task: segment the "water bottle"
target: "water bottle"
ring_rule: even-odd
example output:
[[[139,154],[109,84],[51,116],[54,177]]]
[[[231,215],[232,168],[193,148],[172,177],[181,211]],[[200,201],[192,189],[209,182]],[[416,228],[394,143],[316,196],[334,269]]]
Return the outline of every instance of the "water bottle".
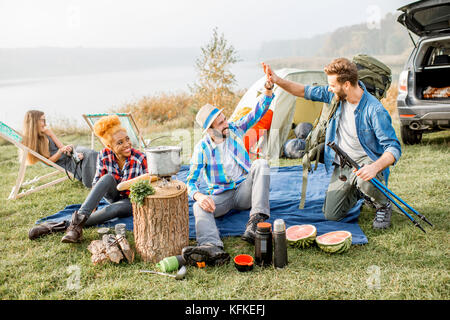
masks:
[[[181,266],[185,265],[185,261],[181,255],[177,255],[177,256],[166,257],[158,263],[156,265],[161,271],[162,272],[170,272],[178,270]]]
[[[267,266],[272,264],[272,239],[271,224],[266,222],[261,222],[257,224],[255,240],[255,263],[260,266]]]
[[[286,228],[285,223],[283,219],[278,219],[274,221],[273,232],[274,255],[273,259],[274,267],[281,268],[285,267],[288,263],[287,251]]]

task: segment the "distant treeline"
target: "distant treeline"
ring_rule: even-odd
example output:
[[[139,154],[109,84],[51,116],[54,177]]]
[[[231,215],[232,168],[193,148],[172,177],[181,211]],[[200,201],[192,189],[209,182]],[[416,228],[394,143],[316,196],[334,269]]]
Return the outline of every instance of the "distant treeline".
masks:
[[[145,68],[162,67],[171,67],[193,65],[196,57],[200,50],[196,48],[65,48],[43,47],[41,48],[0,48],[0,79],[40,78],[44,77],[92,73],[137,70]]]
[[[318,35],[313,37],[293,40],[271,41],[263,43],[259,56],[267,58],[279,58],[296,56],[299,57],[315,57],[319,56],[324,57],[351,56],[357,53],[365,53],[373,55],[399,55],[409,50],[413,45],[406,28],[397,22],[397,14],[388,13],[380,22],[378,27],[369,27],[366,23],[338,28],[334,32]]]

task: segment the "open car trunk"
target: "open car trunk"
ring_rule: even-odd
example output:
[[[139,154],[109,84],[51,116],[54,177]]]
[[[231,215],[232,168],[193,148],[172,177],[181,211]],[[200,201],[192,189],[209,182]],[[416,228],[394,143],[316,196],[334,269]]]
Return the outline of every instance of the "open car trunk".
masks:
[[[422,42],[415,59],[415,94],[416,98],[426,100],[437,100],[450,103],[450,36],[427,40]]]
[[[403,12],[398,18],[398,22],[402,24],[410,31],[421,37],[434,35],[438,34],[447,33],[450,31],[450,0],[424,0],[411,3],[400,8],[398,10]]]
[[[446,68],[440,69],[425,70],[421,72],[416,72],[416,96],[418,99],[431,100],[450,100],[450,76],[449,78],[450,69]]]

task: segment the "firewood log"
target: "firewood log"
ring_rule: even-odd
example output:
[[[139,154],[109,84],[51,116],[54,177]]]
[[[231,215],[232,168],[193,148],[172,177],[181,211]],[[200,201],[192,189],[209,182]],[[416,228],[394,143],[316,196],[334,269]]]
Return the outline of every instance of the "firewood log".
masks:
[[[91,260],[94,265],[101,264],[109,260],[108,256],[106,254],[106,248],[102,240],[93,240],[88,247],[88,250],[92,253]]]
[[[134,252],[131,248],[126,238],[120,235],[118,236],[116,236],[119,245],[122,252],[129,263],[132,263],[134,260]]]
[[[111,234],[107,234],[103,236],[103,242],[105,245],[106,249],[106,253],[110,260],[113,262],[118,264],[124,257],[117,243],[115,236]]]

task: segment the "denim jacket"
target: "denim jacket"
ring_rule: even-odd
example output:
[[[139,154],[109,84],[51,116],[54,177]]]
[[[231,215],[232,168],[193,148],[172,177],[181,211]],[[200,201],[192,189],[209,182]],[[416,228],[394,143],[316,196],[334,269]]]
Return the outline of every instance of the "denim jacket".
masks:
[[[355,120],[358,137],[362,147],[371,160],[376,161],[385,152],[389,152],[395,157],[395,165],[401,156],[401,146],[393,127],[391,117],[379,100],[369,93],[363,83],[359,80],[359,85],[364,91],[360,101],[355,111]],[[328,86],[305,86],[305,99],[330,103],[334,95],[333,92],[328,91]],[[336,133],[341,113],[342,105],[342,101],[336,110],[327,127],[325,144],[331,141],[336,142]],[[335,157],[335,153],[331,148],[325,145],[324,161],[327,172],[329,172],[333,163]],[[383,171],[386,185],[388,180],[389,172],[389,167]]]

